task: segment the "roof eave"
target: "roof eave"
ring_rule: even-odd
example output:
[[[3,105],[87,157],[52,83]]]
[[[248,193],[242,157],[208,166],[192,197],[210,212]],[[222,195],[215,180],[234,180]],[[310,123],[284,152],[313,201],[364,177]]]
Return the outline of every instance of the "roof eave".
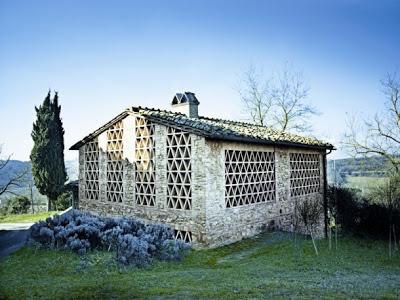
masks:
[[[207,139],[212,140],[219,140],[239,142],[244,143],[248,143],[264,145],[276,146],[291,147],[311,149],[318,150],[336,150],[336,148],[332,145],[314,145],[301,143],[282,141],[265,140],[252,138],[248,137],[230,136],[224,136],[220,135],[222,136],[206,136]]]
[[[70,147],[69,150],[77,150],[89,141],[91,140],[108,129],[110,126],[124,118],[130,113],[130,109],[126,109],[121,113],[111,120],[99,128],[82,139]]]
[[[207,132],[205,132],[197,128],[194,128],[185,124],[171,124],[170,122],[158,117],[154,116],[145,116],[153,121],[166,126],[170,126],[183,129],[195,134],[211,140],[218,140],[233,141],[245,143],[249,143],[267,145],[276,146],[293,147],[311,149],[323,151],[328,150],[337,150],[332,144],[318,145],[308,144],[295,142],[267,140],[242,136],[233,135],[227,134],[214,134]],[[132,113],[139,113],[142,107],[132,107],[127,109],[111,120],[105,124],[70,147],[69,150],[77,150],[89,141],[105,131],[113,124],[124,118],[128,115]]]

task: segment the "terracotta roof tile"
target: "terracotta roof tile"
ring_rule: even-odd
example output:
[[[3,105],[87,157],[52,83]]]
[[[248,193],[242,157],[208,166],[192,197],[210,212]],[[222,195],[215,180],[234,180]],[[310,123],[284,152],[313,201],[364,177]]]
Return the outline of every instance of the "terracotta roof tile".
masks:
[[[195,134],[203,136],[210,139],[216,139],[264,144],[270,144],[286,146],[292,146],[325,149],[335,149],[331,143],[324,142],[312,137],[307,137],[289,133],[283,133],[274,129],[249,123],[227,120],[206,117],[190,118],[183,114],[169,111],[149,108],[139,106],[128,109],[106,124],[87,136],[83,139],[72,146],[70,150],[77,150],[81,146],[91,139],[107,129],[112,124],[128,115],[133,113],[141,115],[157,123],[162,124],[167,126],[178,127]]]

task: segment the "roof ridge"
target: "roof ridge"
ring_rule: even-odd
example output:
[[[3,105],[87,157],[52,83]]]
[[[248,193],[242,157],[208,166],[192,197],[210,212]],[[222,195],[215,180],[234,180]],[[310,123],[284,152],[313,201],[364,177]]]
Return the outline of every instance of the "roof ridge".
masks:
[[[270,129],[274,131],[278,131],[279,130],[274,129],[270,126],[266,126],[244,121],[239,121],[228,119],[209,117],[204,116],[200,116],[196,119],[202,119],[209,120],[226,122],[238,124],[242,125],[255,126]],[[186,117],[186,118],[191,119],[186,115],[185,114],[180,112],[176,112],[169,110],[148,107],[142,106],[133,106],[129,108],[136,109],[134,108],[141,110],[148,110],[160,112],[164,112],[173,114]]]
[[[243,121],[239,121],[227,119],[210,117],[204,116],[199,116],[199,117],[195,119],[201,119],[205,120],[216,121],[224,123],[229,123],[238,125],[242,125],[254,127],[262,128],[273,131],[281,136],[290,135],[288,136],[304,137],[316,140],[318,140],[318,138],[311,136],[304,136],[299,134],[288,132],[282,132],[269,126],[266,126],[248,122]],[[152,111],[168,113],[179,116],[182,116],[188,119],[192,119],[183,113],[177,112],[172,111],[163,109],[146,107],[144,106],[137,106],[131,108],[136,108],[140,110],[148,110]]]
[[[184,114],[179,112],[175,112],[170,110],[161,109],[157,108],[154,108],[142,106],[131,106],[133,107],[129,107],[128,110],[131,109],[134,111],[136,110],[134,109],[141,110],[148,110],[152,111],[161,112],[169,113],[182,116],[187,116]]]

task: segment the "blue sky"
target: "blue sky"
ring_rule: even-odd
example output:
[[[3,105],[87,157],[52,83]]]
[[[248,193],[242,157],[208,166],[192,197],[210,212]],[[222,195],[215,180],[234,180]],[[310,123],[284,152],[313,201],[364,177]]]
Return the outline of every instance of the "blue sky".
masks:
[[[287,61],[303,73],[310,88],[309,100],[322,114],[312,119],[316,136],[330,141],[337,145],[345,129],[346,115],[356,113],[367,116],[381,109],[385,100],[380,91],[379,81],[386,73],[400,70],[400,1],[137,1],[34,1],[0,0],[0,140],[6,153],[12,153],[15,159],[27,160],[32,146],[30,135],[32,124],[35,118],[34,107],[42,102],[49,88],[59,91],[67,148],[75,142],[113,117],[127,107],[137,105],[168,109],[173,93],[181,91],[194,91],[200,101],[200,114],[224,118],[245,119],[236,87],[241,75],[251,64],[260,67],[266,74],[279,71]],[[65,150],[66,159],[77,158],[77,152]],[[344,157],[345,153],[338,151],[331,157]]]

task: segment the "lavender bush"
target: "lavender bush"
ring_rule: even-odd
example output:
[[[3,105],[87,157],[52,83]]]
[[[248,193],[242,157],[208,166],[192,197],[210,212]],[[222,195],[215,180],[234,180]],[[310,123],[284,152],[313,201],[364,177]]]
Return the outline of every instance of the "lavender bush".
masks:
[[[127,234],[119,236],[118,240],[118,244],[116,253],[117,261],[123,264],[127,265],[144,266],[148,265],[151,261],[151,255],[149,251],[150,246],[147,241],[140,238],[131,234]]]
[[[182,255],[191,247],[181,241],[175,241],[173,235],[173,231],[169,226],[158,224],[145,224],[141,221],[125,217],[121,218],[108,218],[95,216],[91,214],[73,210],[67,214],[46,219],[46,221],[40,221],[32,226],[30,238],[32,244],[45,248],[70,250],[82,255],[93,249],[115,251],[117,261],[126,265],[145,266],[151,264],[155,259],[164,260],[176,260],[181,259]]]

